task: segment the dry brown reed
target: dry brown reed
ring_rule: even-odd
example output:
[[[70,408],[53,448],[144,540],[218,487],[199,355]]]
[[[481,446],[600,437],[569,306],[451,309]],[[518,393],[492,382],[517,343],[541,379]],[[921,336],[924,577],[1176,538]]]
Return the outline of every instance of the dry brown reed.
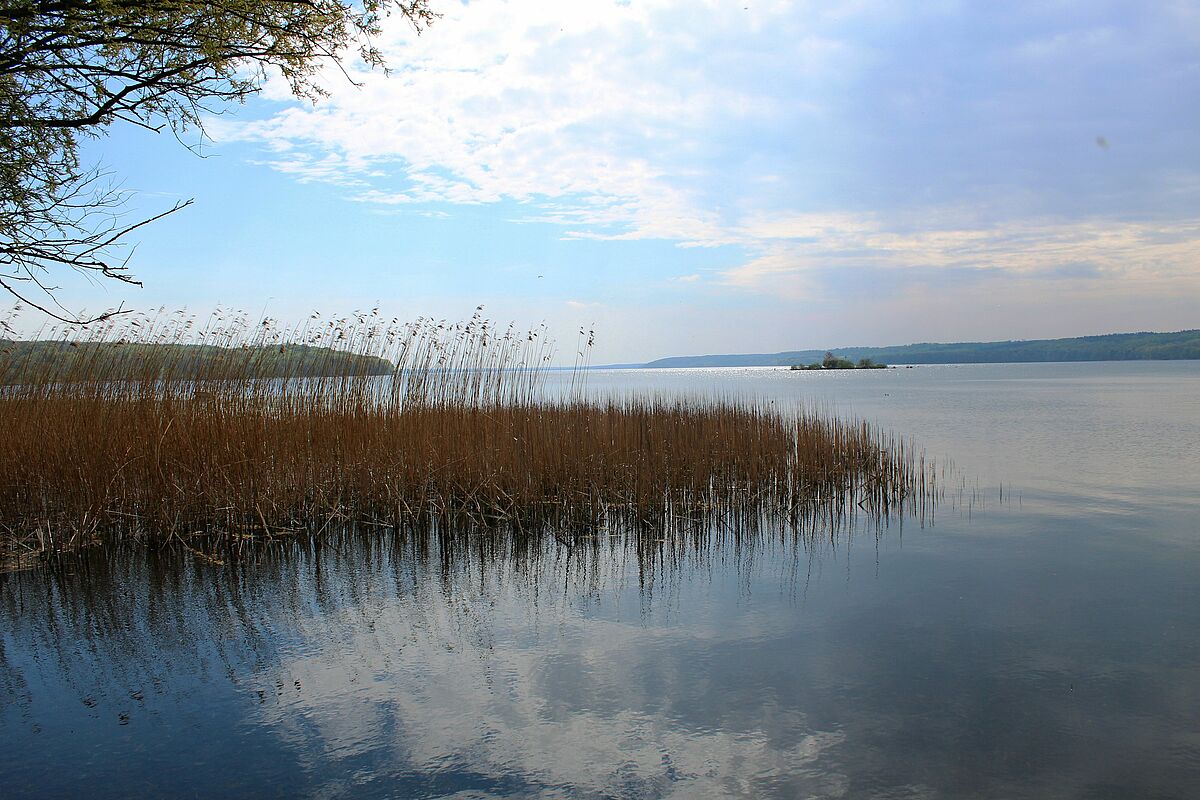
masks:
[[[575,379],[566,395],[550,396],[540,382],[553,351],[542,330],[496,329],[477,315],[466,323],[385,321],[374,311],[338,321],[314,317],[297,329],[216,314],[202,325],[180,315],[111,322],[65,340],[72,356],[48,358],[34,348],[0,343],[0,531],[11,549],[44,554],[126,539],[188,539],[202,534],[230,543],[360,524],[488,527],[568,539],[616,524],[661,531],[702,520],[792,520],[816,513],[841,514],[858,509],[881,515],[905,506],[920,509],[932,492],[924,459],[905,443],[882,437],[869,426],[807,414],[787,416],[755,402],[658,398],[588,399]],[[395,368],[391,375],[367,375],[363,359],[386,359]],[[305,348],[302,361],[285,358],[297,348]]]

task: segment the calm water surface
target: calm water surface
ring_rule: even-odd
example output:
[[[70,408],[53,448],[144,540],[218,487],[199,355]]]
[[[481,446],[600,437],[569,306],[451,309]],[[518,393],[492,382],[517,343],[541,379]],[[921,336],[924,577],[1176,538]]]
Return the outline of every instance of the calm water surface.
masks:
[[[336,537],[318,548],[295,541],[238,566],[217,566],[176,554],[108,553],[51,573],[32,571],[0,576],[0,793],[5,797],[243,796],[378,797],[697,797],[1062,798],[1197,797],[1200,779],[1200,362],[941,366],[857,373],[800,373],[763,369],[597,372],[589,378],[592,391],[750,395],[785,408],[803,404],[876,421],[955,465],[955,484],[932,526],[907,523],[848,531],[815,541],[729,536],[696,545],[517,546],[477,535],[445,544],[382,533]]]

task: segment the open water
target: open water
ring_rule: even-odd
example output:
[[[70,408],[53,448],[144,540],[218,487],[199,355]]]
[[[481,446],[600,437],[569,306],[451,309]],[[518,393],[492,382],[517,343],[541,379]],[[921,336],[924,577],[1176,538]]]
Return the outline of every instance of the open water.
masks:
[[[4,797],[511,797],[1186,798],[1200,796],[1200,362],[934,366],[840,374],[742,369],[595,372],[590,391],[749,396],[787,408],[803,404],[869,420],[919,443],[953,475],[932,524],[895,520],[883,528],[864,525],[813,540],[728,535],[686,546],[520,546],[483,537],[423,541],[380,532],[285,544],[241,564],[219,566],[178,553],[106,552],[62,567],[0,575],[0,794]]]

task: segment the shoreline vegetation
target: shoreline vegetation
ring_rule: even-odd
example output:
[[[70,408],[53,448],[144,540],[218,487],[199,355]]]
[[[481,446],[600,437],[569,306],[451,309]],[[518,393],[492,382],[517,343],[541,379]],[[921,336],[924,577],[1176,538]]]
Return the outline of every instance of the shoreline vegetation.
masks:
[[[869,358],[863,358],[856,363],[848,359],[837,357],[831,352],[826,352],[822,361],[805,365],[799,364],[794,364],[789,367],[792,371],[833,370],[856,370],[889,369],[888,364],[878,363]]]
[[[297,329],[214,317],[201,327],[183,315],[105,322],[67,338],[61,349],[0,342],[0,542],[12,558],[37,557],[115,542],[179,542],[206,548],[214,561],[252,542],[361,526],[424,527],[447,534],[479,528],[572,541],[619,529],[657,536],[725,524],[732,530],[765,523],[791,528],[852,514],[925,516],[938,490],[935,469],[913,445],[859,423],[803,412],[787,415],[756,401],[649,397],[587,398],[581,369],[562,394],[547,393],[541,382],[554,349],[541,330],[498,329],[477,315],[465,323],[385,321],[376,311],[339,320],[312,319]]]

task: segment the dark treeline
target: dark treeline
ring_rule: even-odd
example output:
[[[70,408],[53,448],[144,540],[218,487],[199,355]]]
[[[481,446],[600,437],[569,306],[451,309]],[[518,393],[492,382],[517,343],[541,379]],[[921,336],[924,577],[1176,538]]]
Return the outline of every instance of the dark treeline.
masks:
[[[86,368],[92,364],[103,364],[105,378],[119,380],[143,377],[147,364],[161,364],[178,376],[222,377],[227,371],[242,375],[248,370],[259,378],[304,377],[324,377],[345,375],[391,375],[396,367],[384,358],[305,344],[229,346],[199,344],[61,340],[0,340],[0,385],[18,383],[32,375],[41,375],[49,368],[62,375],[92,372]]]
[[[1018,341],[948,343],[922,343],[899,346],[834,348],[831,352],[837,357],[853,361],[871,359],[878,362],[908,364],[1056,362],[1065,361],[1172,360],[1200,359],[1200,330],[1186,330],[1172,333],[1126,333],[1072,338]],[[806,350],[764,354],[739,354],[674,357],[660,359],[641,365],[649,368],[739,366],[787,366],[820,361],[826,350]]]

